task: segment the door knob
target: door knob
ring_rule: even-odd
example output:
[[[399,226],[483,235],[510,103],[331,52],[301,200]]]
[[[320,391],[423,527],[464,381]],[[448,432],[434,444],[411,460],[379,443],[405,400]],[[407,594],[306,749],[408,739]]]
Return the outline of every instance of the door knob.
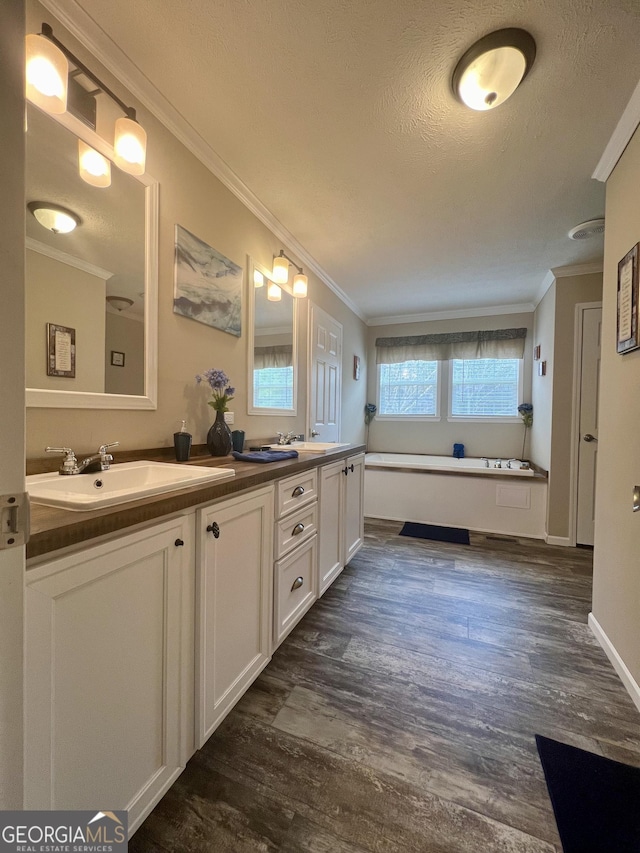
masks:
[[[317,431],[313,429],[310,432],[311,437],[317,437],[320,433]]]
[[[593,441],[597,442],[599,440],[591,434],[587,433],[583,436],[583,440],[586,442],[593,442]]]

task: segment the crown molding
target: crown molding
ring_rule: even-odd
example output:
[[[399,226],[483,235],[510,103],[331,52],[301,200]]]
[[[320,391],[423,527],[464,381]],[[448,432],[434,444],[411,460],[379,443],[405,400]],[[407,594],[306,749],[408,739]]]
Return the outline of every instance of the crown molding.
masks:
[[[361,310],[307,251],[286,227],[281,223],[164,96],[75,0],[41,0],[43,6],[54,15],[63,26],[142,104],[225,186],[307,267],[357,316],[364,321],[365,317]]]
[[[548,270],[537,291],[534,303],[536,308],[539,304],[553,283],[558,279],[566,277],[602,273],[604,268],[602,260],[595,262],[562,266],[553,268]]]
[[[478,308],[470,308],[417,314],[371,317],[366,320],[367,326],[374,326],[395,325],[438,320],[457,319],[514,314],[532,313],[535,309],[533,303],[518,304]]]
[[[592,178],[603,182],[607,181],[640,123],[640,81],[634,91],[608,143],[594,172]]]
[[[114,273],[90,263],[56,248],[43,243],[27,236],[25,239],[25,247],[40,254],[92,275],[106,282],[114,275]]]

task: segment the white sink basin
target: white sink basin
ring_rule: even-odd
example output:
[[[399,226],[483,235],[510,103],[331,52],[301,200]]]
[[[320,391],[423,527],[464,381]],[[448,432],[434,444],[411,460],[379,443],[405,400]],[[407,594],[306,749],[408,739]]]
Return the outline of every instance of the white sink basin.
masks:
[[[235,475],[234,469],[221,467],[211,468],[198,468],[166,463],[140,461],[113,465],[108,471],[70,475],[61,475],[56,472],[26,477],[26,487],[32,502],[77,511],[98,509],[188,487],[229,478]]]
[[[299,442],[293,442],[289,445],[277,445],[279,444],[270,445],[270,448],[276,450],[296,450],[300,452],[323,453],[328,453],[332,451],[348,447],[350,443],[326,442]]]

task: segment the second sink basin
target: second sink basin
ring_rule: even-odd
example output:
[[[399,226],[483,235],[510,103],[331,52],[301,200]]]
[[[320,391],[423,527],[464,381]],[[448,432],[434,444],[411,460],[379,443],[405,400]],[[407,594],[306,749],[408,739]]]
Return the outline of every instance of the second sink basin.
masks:
[[[26,477],[26,487],[32,502],[77,511],[98,509],[180,489],[195,485],[227,479],[235,475],[234,469],[221,467],[211,468],[195,468],[167,463],[139,461],[114,465],[107,471],[74,475],[61,475],[56,472]]]

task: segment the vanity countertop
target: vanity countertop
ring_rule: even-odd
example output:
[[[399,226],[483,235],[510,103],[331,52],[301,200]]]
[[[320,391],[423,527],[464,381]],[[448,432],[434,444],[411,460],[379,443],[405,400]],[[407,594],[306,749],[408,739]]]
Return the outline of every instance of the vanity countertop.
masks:
[[[272,482],[283,477],[324,465],[364,451],[365,445],[352,445],[330,453],[303,453],[297,458],[266,464],[259,464],[236,461],[230,456],[219,458],[199,456],[184,464],[212,467],[217,466],[232,467],[236,472],[234,477],[223,481],[190,487],[180,490],[98,510],[77,512],[31,503],[31,535],[27,547],[27,559],[32,560],[62,549],[67,549],[106,535],[116,533],[130,527],[156,519]],[[143,459],[154,461],[148,453]]]

